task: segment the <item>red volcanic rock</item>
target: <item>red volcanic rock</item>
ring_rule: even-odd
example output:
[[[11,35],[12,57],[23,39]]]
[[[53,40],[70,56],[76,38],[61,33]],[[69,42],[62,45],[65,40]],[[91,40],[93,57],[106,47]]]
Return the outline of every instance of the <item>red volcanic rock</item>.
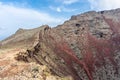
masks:
[[[66,76],[70,75],[71,76],[76,80],[120,80],[120,17],[120,9],[115,9],[117,10],[105,11],[97,12],[93,11],[74,16],[72,16],[70,20],[67,21],[63,24],[51,29],[52,28],[46,27],[41,30],[40,29],[39,37],[39,41],[37,45],[31,50],[26,50],[28,51],[24,54],[27,54],[26,59],[28,62],[34,61],[40,64],[47,65],[53,73],[54,74],[61,76]],[[20,54],[18,58],[20,57],[21,56]]]

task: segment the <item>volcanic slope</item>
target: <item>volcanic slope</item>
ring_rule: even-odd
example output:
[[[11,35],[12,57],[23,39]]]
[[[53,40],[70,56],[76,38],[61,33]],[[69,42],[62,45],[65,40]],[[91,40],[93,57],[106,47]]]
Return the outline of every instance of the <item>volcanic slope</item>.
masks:
[[[91,11],[78,15],[76,15],[72,16],[70,20],[66,21],[61,25],[58,25],[58,26],[54,28],[50,28],[49,26],[44,27],[39,30],[38,39],[38,43],[37,41],[36,45],[29,49],[28,49],[24,52],[19,52],[15,58],[16,60],[20,61],[24,61],[29,63],[34,62],[38,63],[38,64],[47,66],[53,74],[61,77],[70,76],[75,80],[119,80],[120,78],[120,9],[115,9],[113,10],[101,11],[99,12]]]

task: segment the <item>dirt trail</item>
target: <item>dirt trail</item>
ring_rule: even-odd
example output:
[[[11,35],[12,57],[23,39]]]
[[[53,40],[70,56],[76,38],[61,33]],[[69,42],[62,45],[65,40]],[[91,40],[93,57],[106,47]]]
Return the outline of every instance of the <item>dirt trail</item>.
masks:
[[[12,49],[0,50],[0,61],[5,59],[6,60],[7,59],[14,60],[14,56],[21,51],[23,51],[23,49],[19,49],[15,48],[17,49]]]
[[[14,58],[18,52],[19,53],[21,51],[23,51],[23,49],[7,49],[5,50],[0,50],[0,78],[3,78],[7,76],[11,76],[16,74],[23,70],[24,69],[29,65],[23,62],[19,62],[14,59]]]

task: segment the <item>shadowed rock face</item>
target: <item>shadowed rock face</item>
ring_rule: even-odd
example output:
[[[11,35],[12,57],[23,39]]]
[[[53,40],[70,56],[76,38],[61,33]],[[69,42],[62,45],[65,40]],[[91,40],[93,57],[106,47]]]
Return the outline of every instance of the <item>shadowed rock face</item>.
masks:
[[[48,66],[54,74],[61,76],[68,76],[68,75],[72,76],[74,80],[119,80],[120,78],[120,18],[119,20],[120,14],[120,9],[115,9],[117,10],[105,11],[97,12],[93,11],[85,13],[80,15],[72,16],[70,20],[67,21],[63,24],[51,29],[48,26],[41,29],[39,33],[39,41],[37,45],[31,50],[27,50],[26,53],[20,54],[15,58],[18,60],[23,60],[27,62],[31,62],[34,61],[40,64]]]

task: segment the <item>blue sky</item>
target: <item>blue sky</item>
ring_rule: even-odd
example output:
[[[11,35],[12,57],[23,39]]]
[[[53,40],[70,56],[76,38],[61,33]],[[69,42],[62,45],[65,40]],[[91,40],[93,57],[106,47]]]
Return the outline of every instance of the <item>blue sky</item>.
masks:
[[[118,0],[0,0],[0,40],[4,39],[5,38],[14,33],[17,29],[22,28],[28,29],[38,27],[42,25],[47,24],[51,26],[52,27],[57,26],[55,25],[61,24],[66,20],[68,20],[72,15],[76,15],[87,11],[94,10],[98,11],[101,10],[107,10],[111,9],[120,8],[120,1]]]

